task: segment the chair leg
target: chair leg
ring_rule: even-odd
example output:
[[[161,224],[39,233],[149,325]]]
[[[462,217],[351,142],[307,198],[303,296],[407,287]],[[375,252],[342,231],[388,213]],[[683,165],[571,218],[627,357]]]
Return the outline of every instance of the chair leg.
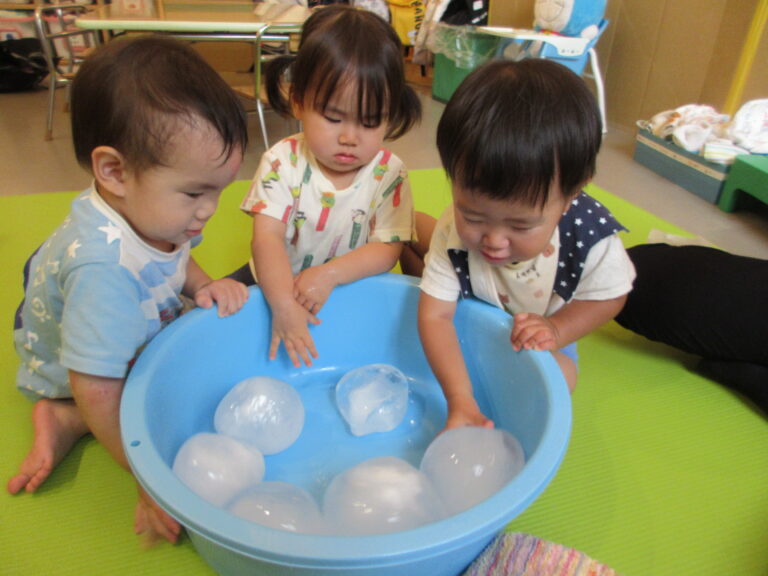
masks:
[[[598,102],[604,134],[607,133],[607,123],[604,87],[600,70],[596,51],[591,47],[588,52],[589,56],[589,61],[592,77],[595,83]]]
[[[47,116],[47,123],[45,136],[45,140],[48,141],[52,140],[53,119],[55,99],[55,93],[57,81],[56,75],[52,73],[49,76],[48,103]]]
[[[264,144],[265,150],[269,150],[269,144],[266,127],[264,114],[263,105],[260,99],[257,94],[256,104],[258,116]]]
[[[71,83],[72,82],[68,81],[65,86],[65,101],[63,109],[65,113],[70,113],[71,91]]]

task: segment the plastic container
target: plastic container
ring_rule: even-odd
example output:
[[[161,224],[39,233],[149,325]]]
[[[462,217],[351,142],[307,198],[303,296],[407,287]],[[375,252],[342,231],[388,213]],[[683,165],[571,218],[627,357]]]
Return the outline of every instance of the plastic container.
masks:
[[[717,204],[727,176],[730,166],[709,162],[702,156],[687,151],[677,146],[673,142],[659,138],[647,130],[642,129],[637,132],[633,160],[649,168],[658,174],[711,203]]]
[[[499,56],[504,42],[500,37],[476,31],[473,26],[454,26],[441,23],[435,26],[428,40],[430,50],[434,53],[434,74],[432,86],[432,97],[438,101],[447,102],[464,79],[475,69],[486,62]]]
[[[193,310],[159,334],[142,353],[127,380],[121,408],[122,433],[128,458],[138,480],[163,508],[185,526],[198,552],[219,574],[306,575],[450,575],[460,573],[507,524],[528,507],[552,479],[564,455],[570,433],[571,405],[566,385],[551,355],[537,352],[512,353],[509,344],[510,317],[502,311],[476,301],[462,301],[458,308],[456,323],[482,410],[520,440],[528,459],[523,471],[499,492],[476,507],[442,521],[411,530],[379,536],[349,537],[308,535],[276,530],[240,519],[196,496],[175,477],[170,467],[176,452],[186,438],[197,432],[212,431],[213,414],[220,399],[235,383],[249,376],[262,375],[285,379],[299,390],[306,408],[305,429],[295,444],[280,454],[266,457],[266,480],[280,479],[299,484],[317,498],[334,475],[352,465],[373,456],[394,455],[417,465],[426,446],[445,424],[445,402],[423,354],[415,325],[419,290],[415,279],[390,273],[337,288],[320,313],[322,324],[311,328],[320,355],[311,368],[294,369],[283,352],[271,363],[267,358],[270,329],[268,309],[259,290],[254,288],[245,309],[230,318],[217,318],[215,311]],[[395,365],[407,375],[411,388],[408,413],[403,423],[391,432],[354,437],[334,405],[333,388],[340,377],[353,367],[382,362]]]

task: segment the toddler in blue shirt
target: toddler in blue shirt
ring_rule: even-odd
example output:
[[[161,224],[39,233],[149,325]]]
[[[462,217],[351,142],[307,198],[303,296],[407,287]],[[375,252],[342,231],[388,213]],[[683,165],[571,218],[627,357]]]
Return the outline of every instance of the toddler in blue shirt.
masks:
[[[216,303],[221,317],[237,312],[249,297],[245,285],[230,279],[212,280],[189,254],[216,209],[220,193],[237,175],[247,143],[246,119],[238,99],[217,73],[191,48],[172,40],[148,36],[114,41],[97,50],[82,66],[72,86],[71,105],[73,142],[78,162],[93,175],[93,184],[75,199],[68,217],[31,257],[24,269],[25,297],[16,315],[14,341],[21,361],[16,382],[20,390],[36,402],[32,412],[35,439],[17,474],[8,481],[8,492],[35,492],[83,435],[91,432],[123,468],[129,469],[120,438],[119,407],[126,375],[136,355],[156,333],[182,313],[182,293],[204,309]],[[176,541],[181,527],[140,488],[135,531]]]

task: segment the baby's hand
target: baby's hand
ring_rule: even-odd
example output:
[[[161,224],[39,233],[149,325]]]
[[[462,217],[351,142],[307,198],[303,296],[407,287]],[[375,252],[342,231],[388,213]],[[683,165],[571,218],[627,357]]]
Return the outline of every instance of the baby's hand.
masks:
[[[546,318],[538,314],[526,313],[521,313],[514,316],[514,326],[510,338],[512,346],[515,351],[519,351],[523,349],[530,350],[553,350],[557,349],[557,333],[553,324]]]
[[[240,310],[247,300],[249,296],[248,288],[243,284],[229,278],[221,278],[223,279],[214,280],[204,285],[198,289],[194,296],[195,304],[202,308],[210,309],[215,301],[218,305],[218,316],[223,317],[228,316],[233,314]]]
[[[275,360],[281,340],[295,368],[301,366],[300,358],[308,367],[312,365],[312,358],[317,358],[318,354],[308,328],[308,324],[320,324],[320,320],[301,306],[294,300],[289,298],[279,308],[275,307],[272,310],[272,336],[269,354],[270,360]]]
[[[297,302],[311,314],[317,314],[325,303],[333,290],[337,285],[334,278],[334,274],[328,266],[321,265],[308,268],[298,273],[294,279],[294,296]]]

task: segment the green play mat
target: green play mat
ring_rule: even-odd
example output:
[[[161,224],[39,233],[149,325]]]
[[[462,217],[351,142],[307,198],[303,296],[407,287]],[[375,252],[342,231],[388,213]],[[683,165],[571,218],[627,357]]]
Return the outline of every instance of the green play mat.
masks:
[[[628,576],[767,576],[768,560],[768,420],[735,395],[690,371],[696,359],[663,345],[652,343],[612,323],[581,341],[579,348],[581,377],[573,397],[574,423],[570,447],[557,476],[539,499],[509,526],[509,530],[531,534],[578,550]],[[131,531],[136,492],[130,476],[118,468],[93,438],[86,438],[75,449],[35,495],[0,495],[0,575],[211,575],[211,571],[184,537],[178,546],[163,544],[146,551]],[[22,266],[29,255],[67,214],[74,192],[0,198],[0,296],[1,325],[6,327],[0,350],[3,385],[0,389],[0,455],[0,476],[5,481],[14,472],[31,444],[30,404],[13,386],[17,362],[12,343],[13,315],[21,298]],[[245,262],[248,253],[250,220],[237,209],[249,183],[237,181],[224,192],[217,214],[206,229],[205,240],[195,251],[199,262],[213,275],[224,275]],[[630,232],[622,236],[628,246],[643,242],[651,229],[685,235],[683,231],[593,186],[589,191],[608,206]],[[441,170],[412,171],[411,176],[417,209],[437,215],[450,201],[450,189]]]

